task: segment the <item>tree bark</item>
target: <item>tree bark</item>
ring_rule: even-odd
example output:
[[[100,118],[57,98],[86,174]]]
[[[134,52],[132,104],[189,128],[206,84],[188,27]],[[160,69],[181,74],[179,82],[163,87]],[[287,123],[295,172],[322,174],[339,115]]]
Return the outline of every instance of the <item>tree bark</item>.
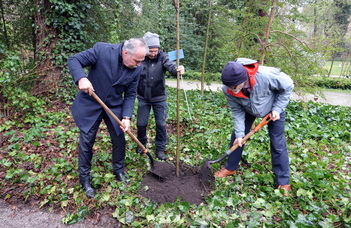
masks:
[[[201,95],[205,94],[204,93],[204,76],[206,65],[207,52],[208,44],[209,31],[211,22],[211,16],[212,0],[210,0],[209,3],[208,21],[207,26],[205,38],[205,44],[203,58],[202,68],[201,85]]]
[[[0,0],[0,5],[1,15],[1,19],[3,22],[3,32],[4,36],[5,44],[8,49],[10,48],[10,45],[8,37],[6,25],[5,14],[4,9],[4,5],[2,0]]]
[[[278,0],[272,0],[272,5],[270,14],[269,19],[267,26],[264,40],[263,45],[262,53],[261,54],[260,62],[263,66],[264,62],[266,53],[266,49],[269,45],[269,40],[271,29],[271,28],[273,21],[276,7],[277,1]]]
[[[177,72],[177,116],[176,114],[177,122],[177,138],[176,157],[176,176],[179,177],[180,175],[180,74],[181,73]],[[180,66],[180,52],[179,54],[180,48],[180,14],[179,10],[180,4],[180,0],[174,0],[174,4],[176,11],[176,29],[177,37],[176,35],[177,45],[177,66]]]
[[[50,9],[50,0],[36,0],[37,6],[40,7],[37,12],[35,16],[35,24],[37,28],[36,33],[36,53],[35,57],[36,67],[35,71],[38,76],[37,80],[34,83],[33,90],[33,94],[41,94],[54,91],[58,88],[58,84],[61,74],[61,68],[55,65],[55,61],[53,57],[54,50],[57,43],[57,39],[58,31],[54,28],[46,24],[46,15]]]

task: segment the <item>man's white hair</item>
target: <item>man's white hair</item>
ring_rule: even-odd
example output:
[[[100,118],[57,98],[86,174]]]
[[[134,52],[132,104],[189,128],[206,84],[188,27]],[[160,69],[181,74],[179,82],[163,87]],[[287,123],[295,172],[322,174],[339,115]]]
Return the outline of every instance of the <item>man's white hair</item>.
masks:
[[[125,50],[127,50],[130,55],[133,55],[136,50],[136,49],[140,48],[144,48],[145,50],[145,55],[149,52],[148,47],[145,41],[141,38],[132,38],[126,41],[125,42],[122,49]]]

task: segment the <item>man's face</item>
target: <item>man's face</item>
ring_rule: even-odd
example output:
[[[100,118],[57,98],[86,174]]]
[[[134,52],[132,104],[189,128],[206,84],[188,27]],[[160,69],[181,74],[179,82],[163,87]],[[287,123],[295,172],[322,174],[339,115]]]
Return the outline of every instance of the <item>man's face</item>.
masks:
[[[157,58],[156,57],[159,52],[159,48],[149,48],[148,57],[151,59]]]
[[[246,82],[244,82],[240,84],[235,86],[230,86],[228,87],[234,94],[238,94],[243,87],[245,83]]]
[[[140,48],[136,50],[135,51],[133,55],[129,54],[127,50],[123,50],[122,53],[123,64],[127,67],[131,69],[133,69],[139,66],[140,66],[141,62],[144,60],[145,56],[145,50],[144,48]]]

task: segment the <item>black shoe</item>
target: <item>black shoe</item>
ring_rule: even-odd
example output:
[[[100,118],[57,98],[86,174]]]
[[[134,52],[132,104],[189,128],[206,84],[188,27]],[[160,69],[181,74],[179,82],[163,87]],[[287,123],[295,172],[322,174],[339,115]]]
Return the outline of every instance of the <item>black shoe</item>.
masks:
[[[144,151],[139,147],[136,148],[136,153],[138,154],[142,154],[140,155],[144,154]]]
[[[156,150],[156,157],[161,160],[166,160],[167,156],[166,158],[166,154],[162,151],[158,151],[158,153]]]
[[[129,183],[128,179],[126,175],[123,171],[121,172],[116,172],[115,175],[117,180],[126,184],[130,184]]]
[[[81,184],[85,192],[85,195],[90,198],[94,198],[96,194],[96,193],[95,189],[91,186],[90,182],[86,182]]]

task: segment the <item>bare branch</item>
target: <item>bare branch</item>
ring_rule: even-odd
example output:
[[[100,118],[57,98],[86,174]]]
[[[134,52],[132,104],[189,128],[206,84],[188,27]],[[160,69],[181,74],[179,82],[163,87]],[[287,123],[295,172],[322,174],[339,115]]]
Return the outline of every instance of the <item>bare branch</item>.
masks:
[[[273,33],[281,33],[290,37],[291,37],[296,40],[311,51],[312,51],[310,47],[305,43],[296,37],[288,33],[278,30],[270,31]]]

